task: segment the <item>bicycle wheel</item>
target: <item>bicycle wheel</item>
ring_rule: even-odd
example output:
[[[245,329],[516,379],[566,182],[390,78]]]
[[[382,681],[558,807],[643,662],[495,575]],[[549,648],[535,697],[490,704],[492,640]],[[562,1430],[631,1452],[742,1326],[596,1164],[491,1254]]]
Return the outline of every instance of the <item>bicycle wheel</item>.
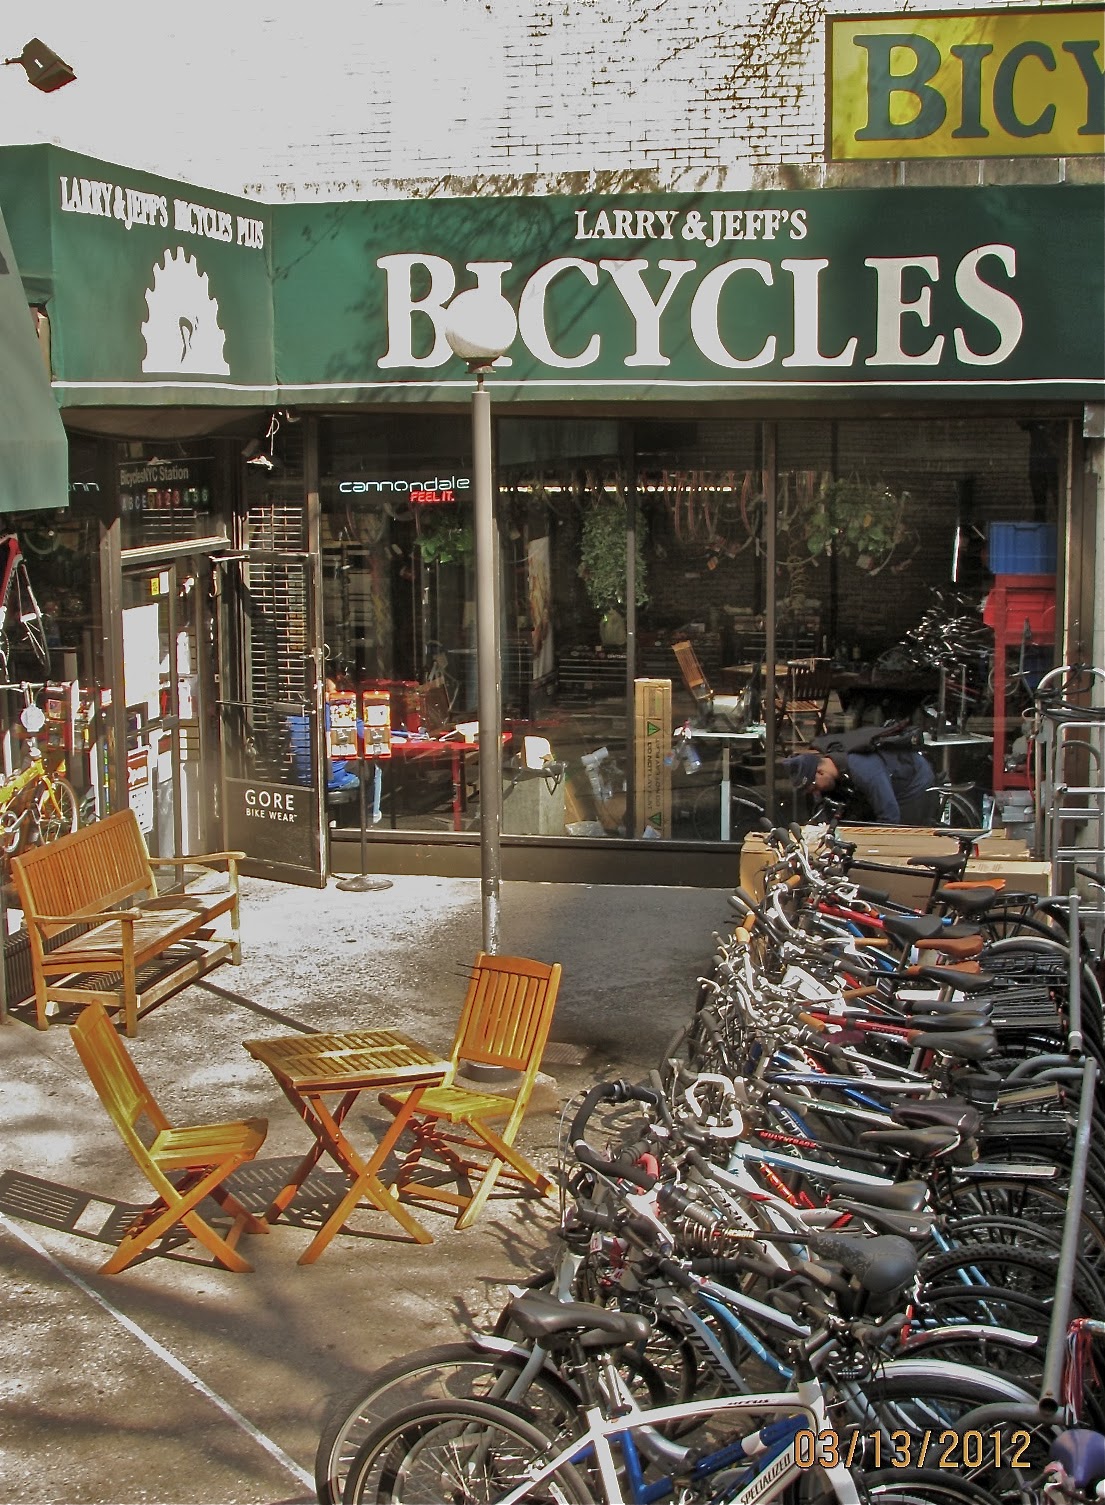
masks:
[[[79,801],[73,788],[65,779],[51,775],[41,781],[31,805],[31,820],[28,824],[28,844],[46,844],[77,829],[79,814]]]
[[[951,1190],[949,1199],[957,1215],[986,1217],[991,1215],[1021,1220],[1050,1230],[1061,1240],[1068,1198],[1064,1186],[1036,1183],[1014,1177],[972,1179],[965,1175]],[[1105,1224],[1100,1219],[1098,1207],[1084,1207],[1079,1224],[1079,1253],[1091,1269],[1100,1273],[1105,1267]]]
[[[971,1479],[947,1473],[938,1468],[906,1468],[902,1467],[864,1471],[863,1484],[871,1505],[994,1505],[997,1497]]]
[[[339,1505],[348,1472],[361,1446],[384,1421],[418,1403],[509,1396],[523,1401],[552,1437],[570,1433],[576,1424],[580,1402],[572,1389],[547,1367],[531,1378],[523,1396],[513,1394],[525,1363],[522,1355],[481,1353],[470,1344],[438,1345],[391,1363],[367,1377],[332,1407],[322,1432],[315,1455],[315,1487],[321,1505]]]
[[[982,823],[980,811],[971,798],[961,792],[938,788],[939,798],[939,824],[946,827],[970,831],[981,829]]]
[[[933,1435],[956,1425],[964,1415],[986,1404],[1030,1404],[1034,1397],[1013,1381],[935,1360],[908,1360],[892,1361],[881,1371],[858,1383],[843,1382],[839,1387],[842,1398],[831,1407],[837,1432],[850,1435],[857,1427],[862,1439],[869,1439],[875,1429],[888,1439],[895,1431],[923,1437],[926,1431]]]
[[[763,798],[754,789],[738,785],[730,785],[730,818],[729,841],[742,842],[745,836],[758,828],[766,812]],[[695,797],[692,814],[695,837],[699,840],[718,841],[721,835],[721,805],[722,793],[719,785],[711,785],[701,790]]]
[[[464,1400],[416,1405],[385,1422],[370,1435],[359,1450],[347,1477],[342,1505],[439,1505],[489,1505],[525,1485],[532,1475],[555,1456],[558,1448],[537,1426],[504,1407],[487,1401]],[[594,1496],[581,1475],[569,1464],[561,1464],[549,1478],[525,1490],[524,1499],[534,1505],[593,1505]]]
[[[942,1289],[960,1282],[968,1289],[980,1285],[1030,1297],[1044,1304],[1054,1298],[1060,1253],[1012,1247],[1008,1245],[976,1243],[959,1247],[945,1254],[927,1258],[922,1265],[922,1302],[927,1288]],[[1100,1302],[1101,1290],[1096,1278],[1086,1281],[1076,1271],[1071,1294],[1071,1317],[1098,1317],[1104,1314]]]
[[[989,1374],[997,1374],[1013,1381],[1031,1394],[1038,1394],[1042,1384],[1046,1352],[1046,1336],[969,1324],[952,1324],[925,1332],[911,1333],[902,1348],[906,1355],[969,1366]]]

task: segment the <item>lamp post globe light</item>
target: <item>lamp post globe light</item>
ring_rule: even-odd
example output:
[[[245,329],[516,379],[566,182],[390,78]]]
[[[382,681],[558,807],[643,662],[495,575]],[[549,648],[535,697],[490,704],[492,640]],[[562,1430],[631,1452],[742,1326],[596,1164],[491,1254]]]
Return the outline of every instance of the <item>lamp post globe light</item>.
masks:
[[[499,951],[501,870],[500,851],[502,800],[498,609],[498,553],[492,485],[492,444],[490,395],[483,383],[484,375],[512,344],[518,328],[514,310],[501,294],[478,288],[459,293],[448,307],[444,334],[453,352],[466,362],[477,383],[472,394],[472,426],[477,658],[477,711],[479,754],[482,945],[485,952],[496,955]]]

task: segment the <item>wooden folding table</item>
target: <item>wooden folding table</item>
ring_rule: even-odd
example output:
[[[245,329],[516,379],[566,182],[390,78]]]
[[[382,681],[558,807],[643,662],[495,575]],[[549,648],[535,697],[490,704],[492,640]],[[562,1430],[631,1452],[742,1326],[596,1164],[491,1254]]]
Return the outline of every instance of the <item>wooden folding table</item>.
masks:
[[[405,1035],[392,1030],[368,1030],[337,1034],[288,1035],[272,1039],[244,1041],[244,1048],[270,1070],[294,1108],[315,1135],[315,1144],[264,1214],[271,1224],[291,1203],[314,1166],[327,1153],[352,1180],[349,1189],[298,1261],[301,1265],[315,1262],[362,1199],[389,1213],[419,1243],[432,1243],[432,1237],[382,1182],[377,1175],[427,1087],[441,1086],[453,1069],[448,1061],[438,1059]],[[348,1140],[342,1126],[362,1091],[376,1092],[399,1087],[407,1089],[406,1100],[369,1157],[365,1160]],[[326,1100],[338,1098],[333,1108]]]

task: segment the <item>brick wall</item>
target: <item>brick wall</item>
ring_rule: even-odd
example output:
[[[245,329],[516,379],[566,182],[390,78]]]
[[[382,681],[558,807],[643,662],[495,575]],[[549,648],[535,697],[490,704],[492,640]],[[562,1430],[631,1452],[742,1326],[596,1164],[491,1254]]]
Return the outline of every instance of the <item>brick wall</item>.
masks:
[[[738,6],[718,0],[561,0],[484,0],[418,0],[422,23],[410,37],[411,0],[378,0],[358,13],[345,15],[328,129],[306,135],[285,130],[286,148],[274,140],[268,161],[245,185],[248,191],[274,200],[398,195],[657,190],[671,191],[911,182],[1052,181],[1069,174],[1059,161],[826,165],[823,160],[825,14],[915,10],[900,0],[743,0]],[[341,117],[354,78],[365,84],[360,125]],[[284,99],[290,126],[297,119],[295,64],[291,62]],[[1101,178],[1101,158],[1070,164],[1070,174]],[[1006,0],[973,0],[973,8],[1008,8]]]

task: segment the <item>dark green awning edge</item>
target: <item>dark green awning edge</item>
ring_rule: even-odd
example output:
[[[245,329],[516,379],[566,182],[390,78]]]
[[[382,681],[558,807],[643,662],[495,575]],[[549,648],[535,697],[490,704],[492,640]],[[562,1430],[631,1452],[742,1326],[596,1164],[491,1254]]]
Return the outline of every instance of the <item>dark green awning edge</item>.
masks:
[[[0,512],[7,514],[68,507],[68,443],[4,222],[0,214]]]

